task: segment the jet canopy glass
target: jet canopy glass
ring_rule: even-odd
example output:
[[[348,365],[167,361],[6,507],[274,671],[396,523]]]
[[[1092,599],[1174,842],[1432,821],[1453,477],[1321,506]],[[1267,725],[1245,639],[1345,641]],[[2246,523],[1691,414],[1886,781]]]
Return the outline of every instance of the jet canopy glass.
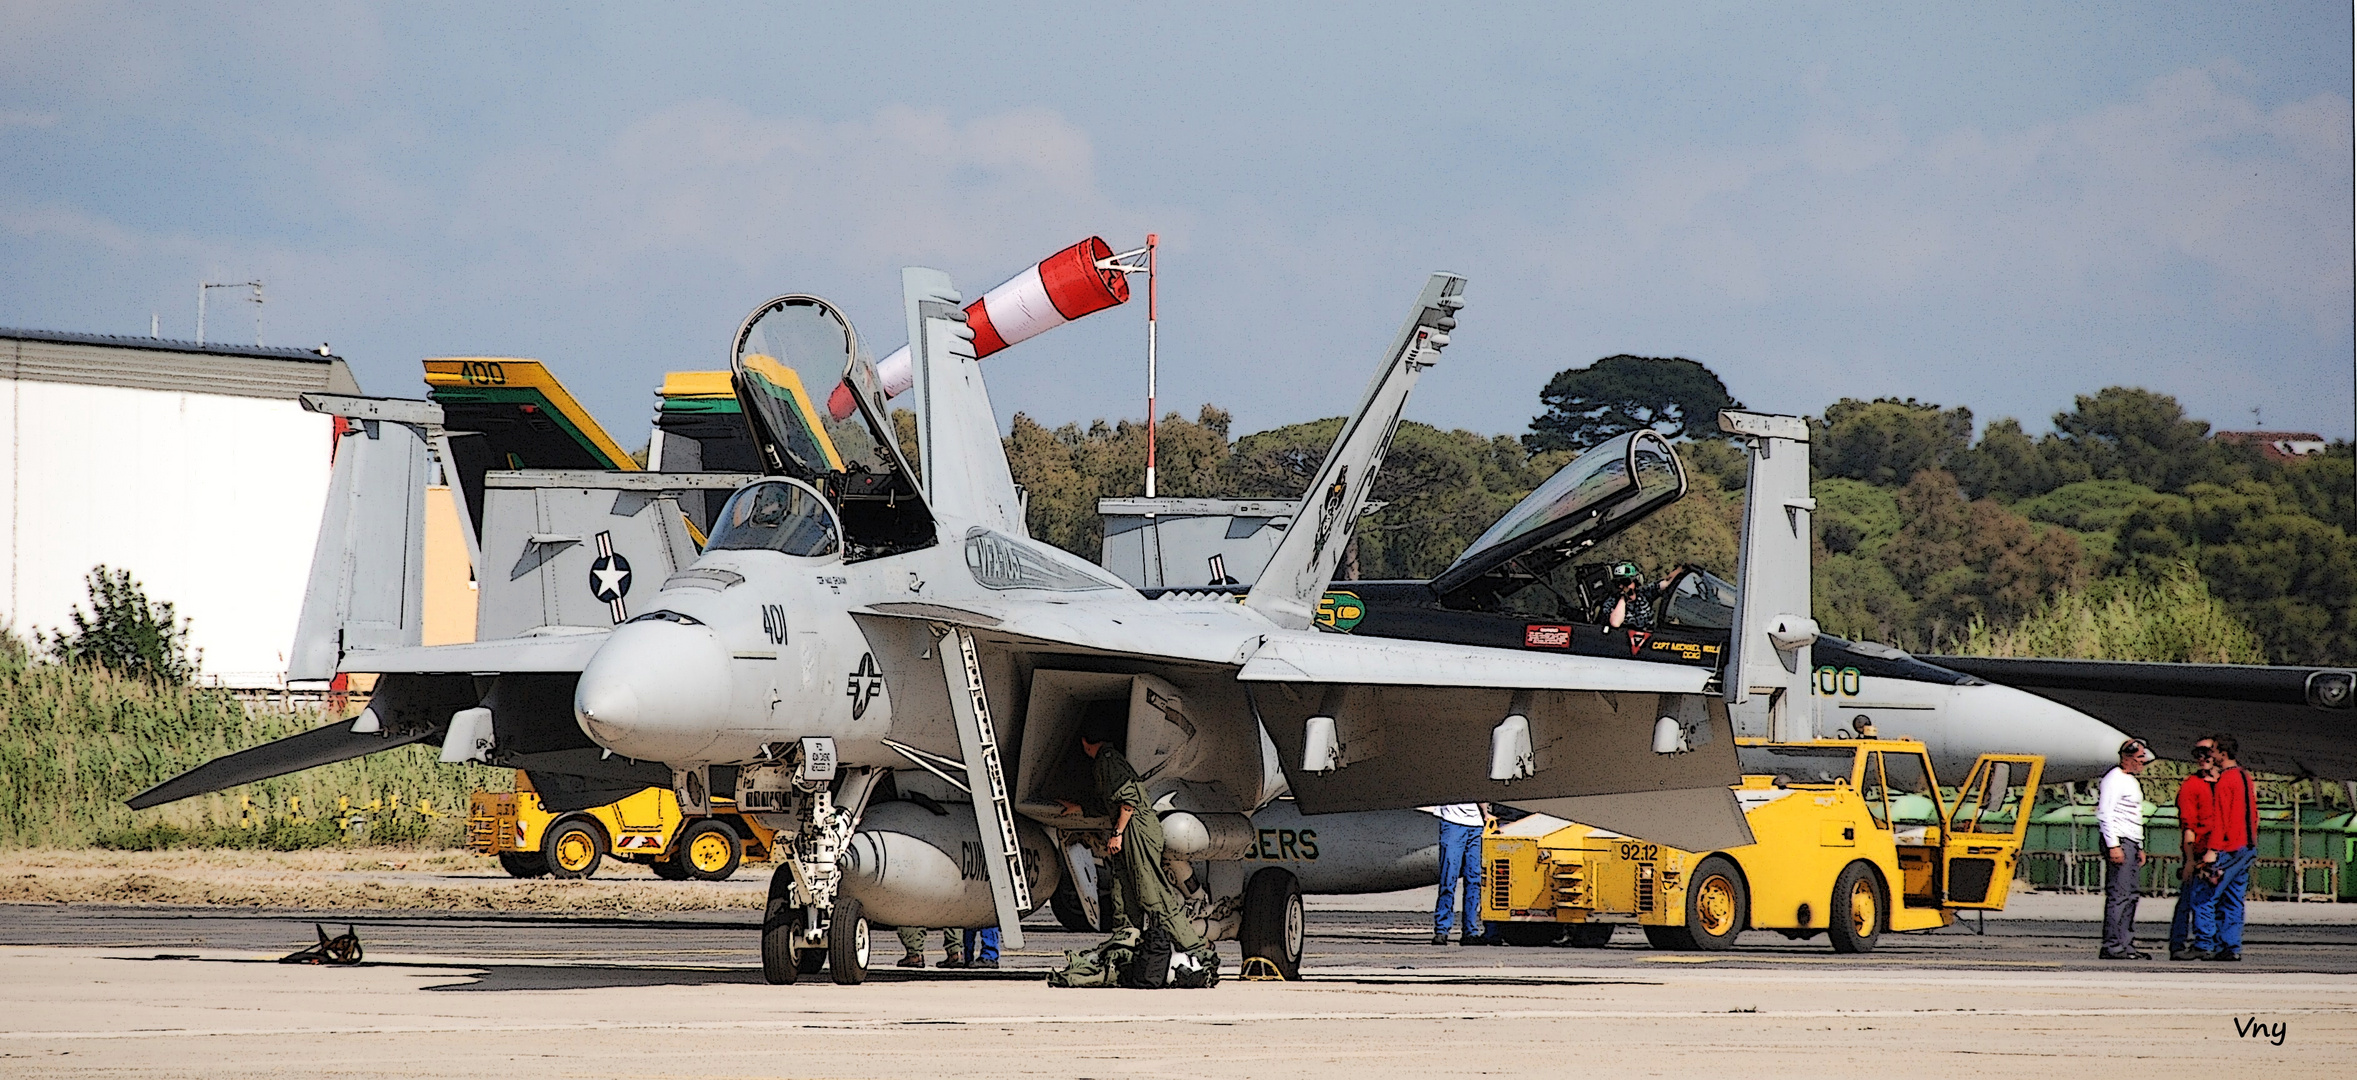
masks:
[[[1681,497],[1688,486],[1682,466],[1667,440],[1652,430],[1640,430],[1620,435],[1590,450],[1555,473],[1470,545],[1432,584],[1444,598],[1474,602],[1510,593]]]
[[[831,303],[815,296],[791,293],[765,302],[746,317],[734,339],[731,358],[733,386],[765,472],[808,482],[841,512],[845,557],[857,560],[933,544],[933,523],[911,469],[895,443],[875,369],[847,318]],[[830,408],[830,398],[846,407]]]
[[[715,520],[705,550],[771,550],[794,556],[819,557],[837,554],[840,547],[834,515],[815,491],[791,481],[775,480],[751,484],[733,495]]]

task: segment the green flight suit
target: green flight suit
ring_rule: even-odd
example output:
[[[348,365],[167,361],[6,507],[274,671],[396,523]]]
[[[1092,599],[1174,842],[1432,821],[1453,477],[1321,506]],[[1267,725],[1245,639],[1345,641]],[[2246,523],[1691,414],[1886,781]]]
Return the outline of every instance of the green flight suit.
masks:
[[[1124,805],[1134,810],[1123,836],[1121,850],[1108,858],[1112,878],[1110,931],[1132,926],[1143,931],[1147,914],[1163,927],[1178,948],[1193,952],[1205,943],[1163,870],[1165,837],[1138,774],[1117,748],[1104,744],[1092,762],[1097,792],[1108,815],[1117,821]]]

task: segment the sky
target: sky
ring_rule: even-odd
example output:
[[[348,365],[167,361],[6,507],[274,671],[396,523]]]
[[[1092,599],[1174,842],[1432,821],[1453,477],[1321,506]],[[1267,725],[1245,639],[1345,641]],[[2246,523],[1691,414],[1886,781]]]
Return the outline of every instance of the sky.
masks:
[[[2352,434],[2352,10],[2350,4],[1598,5],[990,5],[376,5],[322,1],[207,6],[0,1],[0,326],[193,337],[199,282],[264,280],[261,333],[271,345],[333,346],[372,394],[418,396],[424,356],[523,356],[545,360],[626,445],[640,445],[662,372],[723,367],[739,320],[769,295],[810,291],[842,304],[877,357],[903,343],[898,267],[938,266],[971,297],[1086,235],[1128,249],[1159,233],[1161,409],[1227,408],[1237,434],[1347,411],[1431,270],[1470,278],[1454,346],[1420,384],[1409,418],[1488,434],[1525,432],[1550,374],[1620,352],[1703,361],[1751,408],[1813,415],[1840,397],[1910,396],[2041,429],[2076,396],[2119,384],[2167,392],[2213,424]],[[1144,305],[1136,302],[1039,336],[985,362],[1001,424],[1022,411],[1047,424],[1144,415]],[[250,340],[257,308],[214,292],[207,337]]]

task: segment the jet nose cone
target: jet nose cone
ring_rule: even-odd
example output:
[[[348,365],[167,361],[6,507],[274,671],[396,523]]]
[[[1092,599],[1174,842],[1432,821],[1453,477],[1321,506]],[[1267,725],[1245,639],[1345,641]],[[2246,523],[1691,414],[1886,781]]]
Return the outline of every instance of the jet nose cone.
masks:
[[[727,652],[707,627],[652,620],[619,626],[586,666],[577,685],[573,706],[578,723],[595,743],[627,757],[657,761],[689,761],[715,741],[730,712],[731,680]]]
[[[1969,768],[1970,758],[1979,753],[2004,752],[2038,754],[2046,758],[2043,783],[2058,783],[2097,779],[2116,763],[2118,747],[2127,736],[2104,721],[2052,700],[2010,687],[1991,685],[1966,688],[1956,699],[1959,713],[1957,731],[1975,746],[1952,748],[1971,752],[1958,755],[1960,766]]]

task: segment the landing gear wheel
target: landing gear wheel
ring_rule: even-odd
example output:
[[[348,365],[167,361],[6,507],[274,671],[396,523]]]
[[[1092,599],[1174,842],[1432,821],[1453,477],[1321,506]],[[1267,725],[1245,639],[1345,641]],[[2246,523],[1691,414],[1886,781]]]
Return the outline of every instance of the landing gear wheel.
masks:
[[[682,867],[677,857],[678,853],[674,852],[672,856],[657,858],[648,864],[657,877],[664,880],[677,881],[687,880],[690,876],[687,870]]]
[[[1613,924],[1586,923],[1588,924],[1574,924],[1569,927],[1565,943],[1575,948],[1602,948],[1610,945],[1615,929]]]
[[[1835,951],[1841,953],[1864,953],[1874,949],[1887,920],[1888,902],[1879,876],[1865,862],[1853,862],[1844,869],[1835,882],[1830,910],[1830,940]]]
[[[1642,929],[1651,948],[1664,951],[1682,951],[1695,949],[1695,943],[1685,927],[1653,925],[1643,925]]]
[[[1714,951],[1728,949],[1748,923],[1748,887],[1732,861],[1722,856],[1713,855],[1703,860],[1692,874],[1686,895],[1686,932],[1695,949]]]
[[[1266,960],[1285,981],[1299,980],[1306,935],[1304,909],[1298,879],[1288,870],[1271,867],[1259,870],[1247,881],[1238,939],[1247,971],[1255,958]]]
[[[594,874],[606,852],[606,842],[601,830],[593,823],[585,819],[562,820],[549,828],[543,842],[541,856],[552,876],[561,879],[586,879]]]
[[[804,925],[803,909],[794,903],[794,878],[790,868],[781,867],[774,871],[769,888],[760,940],[760,950],[765,981],[773,985],[789,985],[795,983],[801,971],[797,961]],[[808,950],[822,956],[818,950]]]
[[[797,969],[801,975],[816,975],[826,968],[828,961],[828,950],[820,947],[809,947],[798,953]]]
[[[870,930],[857,899],[838,898],[833,911],[828,936],[827,959],[834,983],[844,985],[855,985],[864,982],[870,957]]]
[[[1488,924],[1488,929],[1508,945],[1522,947],[1542,947],[1557,944],[1564,934],[1564,928],[1559,924],[1548,922],[1509,922],[1495,921]]]
[[[742,862],[742,843],[732,830],[719,821],[705,819],[689,824],[678,838],[675,859],[688,875],[700,880],[719,881],[730,877]]]
[[[1060,926],[1069,931],[1081,933],[1095,933],[1100,931],[1099,927],[1091,924],[1070,881],[1066,879],[1050,897],[1050,907]]]
[[[526,879],[544,876],[550,871],[545,859],[540,854],[515,851],[498,853],[497,858],[503,870],[513,877]]]

